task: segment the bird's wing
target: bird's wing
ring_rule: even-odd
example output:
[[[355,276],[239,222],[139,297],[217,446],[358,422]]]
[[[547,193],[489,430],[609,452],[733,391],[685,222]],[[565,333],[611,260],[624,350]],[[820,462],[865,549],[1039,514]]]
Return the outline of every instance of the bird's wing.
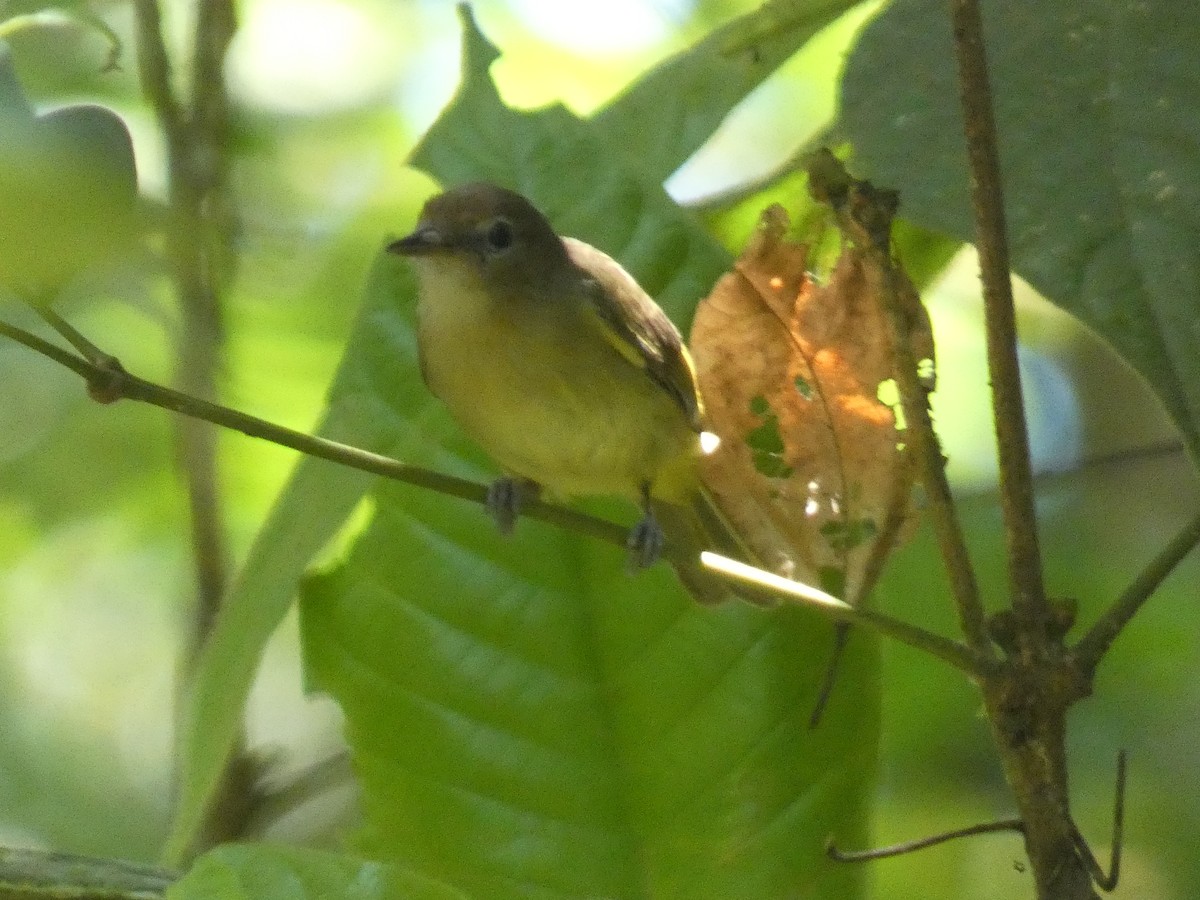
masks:
[[[602,336],[631,364],[642,369],[674,399],[696,431],[702,430],[703,410],[693,363],[678,331],[666,315],[619,263],[600,251],[580,241],[564,238],[571,260],[585,275],[584,292],[589,302],[588,310]]]

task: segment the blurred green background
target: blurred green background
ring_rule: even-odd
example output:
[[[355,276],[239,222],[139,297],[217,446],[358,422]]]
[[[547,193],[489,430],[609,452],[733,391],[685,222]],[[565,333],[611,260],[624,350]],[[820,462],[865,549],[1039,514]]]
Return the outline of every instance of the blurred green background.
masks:
[[[179,658],[192,595],[186,508],[167,414],[126,402],[108,408],[89,402],[75,376],[15,345],[0,342],[0,660],[5,688],[0,699],[0,843],[154,860],[167,828],[171,786],[171,743]],[[235,123],[231,172],[238,270],[228,297],[228,346],[220,382],[223,402],[293,428],[311,429],[352,322],[367,267],[385,238],[406,231],[433,185],[402,161],[456,86],[460,25],[446,0],[246,0],[226,65]],[[1197,506],[1197,480],[1155,398],[1097,337],[1022,286],[1023,355],[1050,589],[1078,599],[1085,622],[1116,595]],[[1107,853],[1116,752],[1130,754],[1127,836],[1120,897],[1192,898],[1200,894],[1200,787],[1193,778],[1200,728],[1196,626],[1190,601],[1198,562],[1184,564],[1120,640],[1100,671],[1095,696],[1073,712],[1070,747],[1077,820],[1101,857]],[[506,101],[521,107],[560,102],[585,115],[654,63],[756,4],[726,0],[623,0],[584,5],[541,0],[478,0],[475,18],[505,55],[493,71]],[[885,844],[1012,813],[975,692],[958,674],[905,648],[885,645],[883,758],[874,833]],[[976,273],[969,251],[962,253],[927,293],[938,340],[940,383],[934,406],[986,597],[998,606],[1005,590]],[[700,201],[772,172],[832,120],[842,54],[874,4],[864,4],[816,39],[748,99],[667,186],[682,203]],[[87,4],[127,41],[118,71],[103,71],[108,44],[97,32],[56,24],[26,27],[7,37],[21,82],[38,110],[88,98],[117,109],[133,133],[141,192],[151,212],[165,197],[164,145],[138,83],[128,3]],[[169,382],[180,319],[159,261],[150,252],[65,288],[58,310],[138,375]],[[970,839],[872,866],[874,896],[995,898],[1031,895],[1017,836]],[[332,703],[302,697],[293,618],[273,640],[248,710],[250,744],[276,755],[280,770],[298,767],[337,746],[338,722]],[[221,482],[235,558],[242,555],[294,461],[292,452],[231,433],[220,436]],[[876,600],[892,613],[949,632],[954,623],[929,534],[925,531],[895,558]],[[338,808],[295,817],[281,833],[320,841],[336,819]],[[183,71],[191,5],[170,3],[165,22]],[[7,320],[28,324],[32,316],[13,302],[2,309]],[[34,11],[37,5],[10,2],[3,15]]]

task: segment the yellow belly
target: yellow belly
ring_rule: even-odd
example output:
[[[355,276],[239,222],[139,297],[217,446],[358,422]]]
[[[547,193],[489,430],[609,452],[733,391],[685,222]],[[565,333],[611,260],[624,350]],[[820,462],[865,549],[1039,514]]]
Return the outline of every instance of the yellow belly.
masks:
[[[419,337],[426,381],[463,428],[507,473],[535,481],[562,497],[615,493],[637,499],[644,484],[658,497],[680,503],[691,489],[699,446],[698,437],[673,399],[641,370],[625,359],[565,306],[548,315],[470,302],[460,282],[457,291],[442,271],[436,283],[455,292],[455,297],[422,295]]]

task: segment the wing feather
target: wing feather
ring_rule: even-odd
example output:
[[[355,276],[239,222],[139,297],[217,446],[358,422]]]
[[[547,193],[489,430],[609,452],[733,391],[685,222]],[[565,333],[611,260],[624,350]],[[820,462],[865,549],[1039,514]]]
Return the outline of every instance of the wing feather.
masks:
[[[585,275],[585,293],[601,333],[631,364],[641,368],[673,398],[695,430],[701,432],[703,411],[693,363],[678,331],[671,321],[622,266],[609,256],[585,243],[571,238],[563,238],[571,260]]]

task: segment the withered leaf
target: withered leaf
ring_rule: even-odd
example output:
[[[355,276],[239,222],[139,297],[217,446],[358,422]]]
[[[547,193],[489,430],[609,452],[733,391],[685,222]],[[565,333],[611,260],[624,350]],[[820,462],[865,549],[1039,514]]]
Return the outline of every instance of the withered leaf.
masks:
[[[785,575],[835,590],[855,602],[873,581],[888,551],[903,537],[914,518],[911,475],[893,409],[879,399],[880,386],[894,377],[892,342],[880,296],[886,276],[852,241],[844,240],[842,252],[827,280],[819,285],[807,271],[808,247],[785,239],[789,218],[780,206],[764,211],[755,235],[735,265],[697,309],[690,340],[709,423],[723,440],[719,449],[704,460],[705,483],[732,526],[762,564]],[[913,311],[913,349],[919,359],[933,360],[932,333],[912,287],[904,279],[905,308]]]

